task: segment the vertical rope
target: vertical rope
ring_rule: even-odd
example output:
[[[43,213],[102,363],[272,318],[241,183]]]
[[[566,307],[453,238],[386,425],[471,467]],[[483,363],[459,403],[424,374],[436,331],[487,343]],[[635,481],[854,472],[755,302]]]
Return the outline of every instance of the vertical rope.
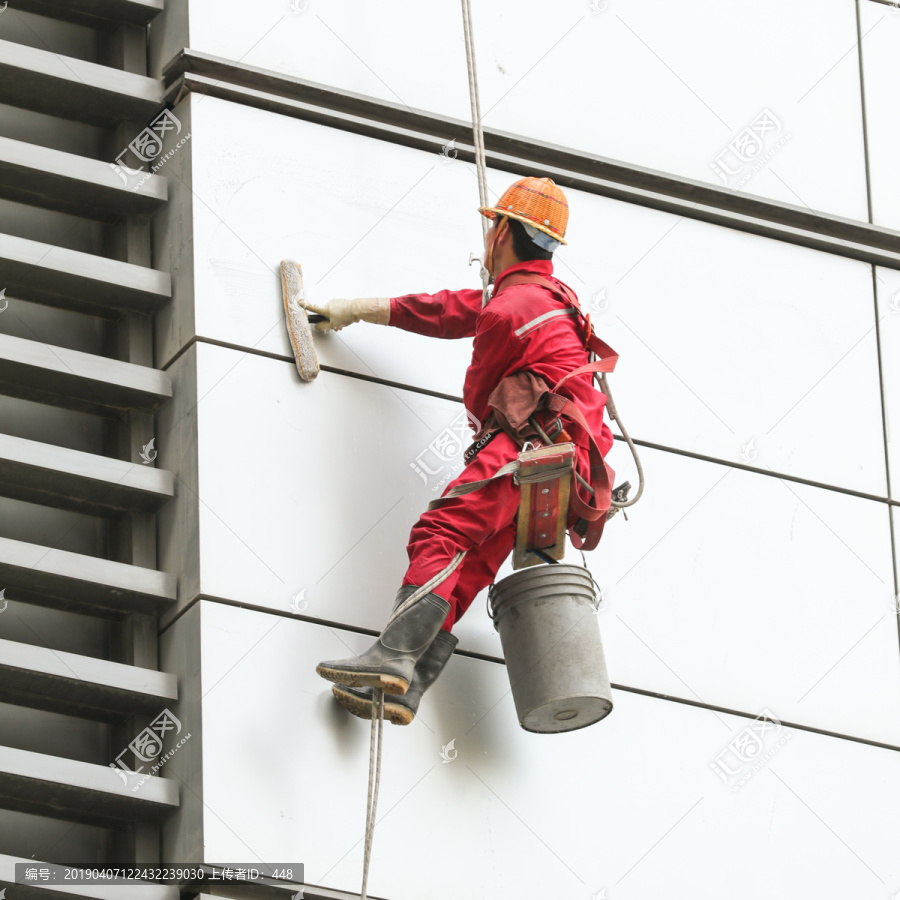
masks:
[[[473,28],[469,0],[461,0],[462,4],[470,97],[470,102],[473,124],[473,131],[477,170],[480,205],[486,207],[488,198],[485,165],[483,131],[481,122],[480,103],[474,45]],[[486,221],[483,229],[487,231]]]
[[[370,742],[369,776],[362,885],[360,899],[366,900],[368,876],[375,825],[381,768],[383,726],[384,722],[384,689],[373,689],[372,726]]]
[[[373,695],[366,825],[362,884],[360,900],[366,900],[368,876],[375,825],[381,766],[384,707],[384,689],[373,689]],[[475,57],[471,12],[468,0],[461,0],[462,4],[468,75],[480,207],[488,207],[488,194],[483,134]],[[445,569],[418,591],[395,611],[392,620],[447,577],[461,562],[466,553],[460,551]],[[483,307],[488,303],[490,274],[482,261]],[[483,240],[489,228],[487,219],[482,217]]]
[[[486,165],[475,54],[471,11],[469,0],[461,0],[462,6],[471,112],[473,125],[473,139],[475,152],[480,207],[488,206],[488,192],[486,174]],[[483,288],[482,307],[486,306],[489,298],[490,273],[482,263],[481,269]],[[482,217],[483,240],[489,227],[487,218]]]
[[[370,738],[370,751],[367,807],[362,886],[360,900],[366,900],[369,865],[376,821],[377,803],[380,781],[384,716],[384,690],[380,688],[373,688],[372,727]],[[408,598],[394,612],[388,624],[448,577],[460,565],[467,551],[458,551],[446,567]]]

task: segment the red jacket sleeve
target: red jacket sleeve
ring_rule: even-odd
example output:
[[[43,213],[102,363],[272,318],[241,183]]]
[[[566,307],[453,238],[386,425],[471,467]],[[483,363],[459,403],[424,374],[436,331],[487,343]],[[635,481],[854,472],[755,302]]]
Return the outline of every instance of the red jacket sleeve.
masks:
[[[482,293],[481,289],[467,289],[459,291],[444,290],[434,294],[410,294],[392,298],[389,325],[431,337],[454,339],[474,336],[476,319],[481,311]]]

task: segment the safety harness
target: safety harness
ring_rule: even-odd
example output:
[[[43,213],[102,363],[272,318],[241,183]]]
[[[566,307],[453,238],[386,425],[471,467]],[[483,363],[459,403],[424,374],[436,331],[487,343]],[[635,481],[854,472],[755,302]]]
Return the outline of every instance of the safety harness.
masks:
[[[517,329],[516,335],[520,337],[558,317],[569,316],[582,318],[584,345],[593,360],[568,373],[542,397],[540,407],[529,420],[546,446],[523,446],[519,456],[486,479],[459,485],[428,505],[432,510],[451,499],[480,490],[495,479],[511,475],[522,488],[514,563],[515,568],[540,562],[542,558],[561,559],[563,555],[565,526],[570,509],[579,518],[569,532],[574,547],[591,550],[597,546],[610,511],[614,473],[605,461],[589,424],[576,403],[558,392],[564,383],[576,375],[613,372],[619,355],[595,334],[589,317],[582,314],[575,293],[561,282],[555,282],[535,273],[514,273],[503,279],[503,287],[529,283],[537,284],[549,290],[566,307],[544,313]],[[575,447],[563,425],[563,419],[582,427],[588,439],[590,479],[586,484],[574,469]],[[547,410],[559,426],[544,430],[536,414]],[[583,485],[591,496],[587,501],[580,496],[574,479]],[[544,485],[539,491],[530,488],[537,484]]]

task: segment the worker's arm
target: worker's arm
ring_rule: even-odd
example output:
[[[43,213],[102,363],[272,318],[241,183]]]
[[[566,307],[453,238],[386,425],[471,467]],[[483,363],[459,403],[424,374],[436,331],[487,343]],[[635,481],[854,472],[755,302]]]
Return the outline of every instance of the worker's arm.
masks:
[[[475,336],[475,324],[482,307],[482,291],[478,289],[465,289],[458,291],[443,290],[433,294],[409,294],[391,299],[389,325],[427,336],[451,339]]]
[[[481,309],[482,291],[473,289],[458,291],[443,290],[435,294],[409,294],[394,298],[333,299],[323,306],[310,301],[299,301],[304,308],[326,318],[315,326],[318,331],[337,331],[346,326],[361,321],[392,326],[428,336],[452,339],[473,336],[475,332],[475,321]]]

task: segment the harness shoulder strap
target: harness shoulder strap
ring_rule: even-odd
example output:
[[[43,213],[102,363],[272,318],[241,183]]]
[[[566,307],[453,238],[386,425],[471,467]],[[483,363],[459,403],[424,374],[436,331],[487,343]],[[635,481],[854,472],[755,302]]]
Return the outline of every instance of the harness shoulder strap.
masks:
[[[561,282],[554,282],[547,278],[536,273],[516,273],[503,280],[503,286],[530,283],[537,284],[549,290],[584,318],[587,334],[584,346],[598,357],[598,361],[577,369],[570,373],[555,386],[554,391],[565,381],[577,374],[588,372],[613,372],[620,356],[611,347],[597,336],[590,322],[590,316],[584,316],[578,303],[577,298],[571,288]]]
[[[539,284],[554,293],[562,296],[567,304],[581,311],[574,291],[562,282],[555,282],[536,273],[526,273],[514,273],[503,280],[503,287],[527,283]]]

